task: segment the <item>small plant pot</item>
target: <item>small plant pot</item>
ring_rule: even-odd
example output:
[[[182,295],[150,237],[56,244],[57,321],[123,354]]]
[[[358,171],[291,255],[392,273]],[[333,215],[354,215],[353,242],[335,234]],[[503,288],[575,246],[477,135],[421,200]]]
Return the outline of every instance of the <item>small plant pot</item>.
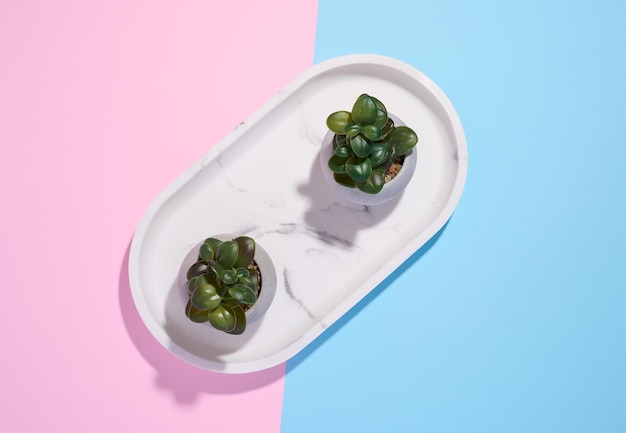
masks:
[[[328,184],[344,199],[351,202],[362,205],[378,205],[388,202],[397,197],[401,194],[409,183],[416,169],[417,157],[417,150],[415,148],[405,155],[402,167],[395,177],[385,184],[381,191],[376,194],[370,194],[362,191],[357,188],[352,188],[344,186],[336,182],[333,176],[333,173],[328,166],[328,161],[333,154],[333,138],[335,134],[329,130],[326,134],[323,140],[320,153],[320,163],[323,175]],[[389,117],[393,119],[395,124],[399,126],[404,124],[401,119],[389,113]]]
[[[258,269],[260,277],[260,287],[257,299],[255,303],[245,310],[246,322],[249,325],[258,320],[267,312],[274,298],[277,284],[277,278],[274,265],[268,253],[256,242],[254,258],[253,262]],[[199,258],[199,250],[203,242],[200,242],[191,249],[185,257],[181,266],[178,278],[178,285],[180,289],[181,299],[186,304],[190,296],[188,289],[187,271]],[[228,241],[237,237],[229,234],[221,234],[210,236],[223,241]],[[199,323],[212,329],[210,322]],[[180,314],[185,314],[183,310]]]

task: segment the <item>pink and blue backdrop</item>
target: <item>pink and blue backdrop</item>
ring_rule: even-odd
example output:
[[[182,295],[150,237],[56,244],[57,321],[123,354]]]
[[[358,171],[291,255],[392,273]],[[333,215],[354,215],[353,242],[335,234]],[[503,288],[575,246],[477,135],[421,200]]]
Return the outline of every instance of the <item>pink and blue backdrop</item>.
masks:
[[[264,2],[140,1],[131,2],[31,1],[0,3],[0,345],[0,432],[214,431],[223,432],[514,432],[618,432],[626,430],[626,301],[624,203],[626,148],[622,125],[626,113],[624,4],[617,2],[462,2],[269,0]],[[463,121],[469,144],[470,171],[464,195],[450,223],[362,302],[296,357],[270,370],[243,375],[219,375],[187,365],[160,346],[143,325],[131,299],[127,270],[128,249],[137,223],[153,197],[286,84],[315,63],[341,54],[374,53],[397,57],[425,72],[448,94]],[[412,311],[391,321],[385,315],[409,303]]]

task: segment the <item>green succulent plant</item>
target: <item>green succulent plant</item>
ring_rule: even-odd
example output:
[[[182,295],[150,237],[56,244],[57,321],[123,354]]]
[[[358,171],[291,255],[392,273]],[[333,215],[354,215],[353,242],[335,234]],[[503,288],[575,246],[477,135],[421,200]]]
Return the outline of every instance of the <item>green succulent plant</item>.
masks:
[[[198,323],[209,322],[215,328],[230,334],[242,334],[246,328],[246,310],[256,303],[261,286],[261,278],[254,259],[256,244],[251,237],[241,236],[229,241],[224,241],[214,238],[207,238],[200,247],[198,259],[187,271],[187,286],[189,297],[185,310],[186,316],[192,321]]]
[[[336,182],[346,187],[357,188],[367,193],[376,194],[382,190],[385,182],[385,173],[396,158],[407,154],[418,143],[418,136],[412,129],[406,126],[395,126],[393,120],[389,117],[385,106],[376,98],[366,94],[362,94],[356,100],[351,111],[338,111],[329,115],[326,122],[329,129],[335,133],[333,140],[333,155],[329,158],[328,165],[334,176]]]

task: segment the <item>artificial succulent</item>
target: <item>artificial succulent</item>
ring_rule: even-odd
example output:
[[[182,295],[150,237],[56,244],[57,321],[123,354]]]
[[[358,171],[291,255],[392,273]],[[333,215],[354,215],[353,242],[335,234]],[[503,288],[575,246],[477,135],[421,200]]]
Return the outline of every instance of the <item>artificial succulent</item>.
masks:
[[[261,280],[254,258],[256,247],[255,241],[251,237],[241,236],[229,241],[224,241],[214,238],[207,238],[200,247],[198,259],[187,271],[187,285],[189,297],[185,310],[186,315],[191,321],[199,323],[208,322],[215,328],[230,334],[242,334],[246,327],[246,316],[245,311],[256,302],[261,285]]]
[[[395,159],[408,153],[417,144],[418,138],[415,132],[407,126],[395,126],[393,120],[389,117],[385,106],[376,98],[363,93],[355,102],[351,112],[345,111],[338,111],[329,115],[326,122],[329,129],[335,134],[333,138],[333,154],[327,163],[333,174],[336,182],[347,187],[356,187],[367,193],[376,194],[382,190],[385,182],[385,174]]]

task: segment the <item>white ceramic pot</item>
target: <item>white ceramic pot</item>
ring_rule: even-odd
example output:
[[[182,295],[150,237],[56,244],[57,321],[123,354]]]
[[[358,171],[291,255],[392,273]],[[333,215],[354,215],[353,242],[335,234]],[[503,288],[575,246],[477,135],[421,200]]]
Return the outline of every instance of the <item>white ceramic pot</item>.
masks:
[[[328,161],[333,154],[333,149],[332,142],[335,134],[329,130],[323,140],[320,155],[320,163],[323,175],[329,185],[343,198],[354,203],[364,205],[377,205],[385,203],[399,196],[405,189],[415,172],[417,160],[417,152],[416,147],[407,153],[401,169],[395,177],[384,185],[381,191],[377,194],[372,194],[366,193],[356,188],[349,188],[337,183],[334,179],[333,173],[328,166]],[[391,114],[387,115],[393,119],[396,126],[400,126],[404,125],[401,119]]]

